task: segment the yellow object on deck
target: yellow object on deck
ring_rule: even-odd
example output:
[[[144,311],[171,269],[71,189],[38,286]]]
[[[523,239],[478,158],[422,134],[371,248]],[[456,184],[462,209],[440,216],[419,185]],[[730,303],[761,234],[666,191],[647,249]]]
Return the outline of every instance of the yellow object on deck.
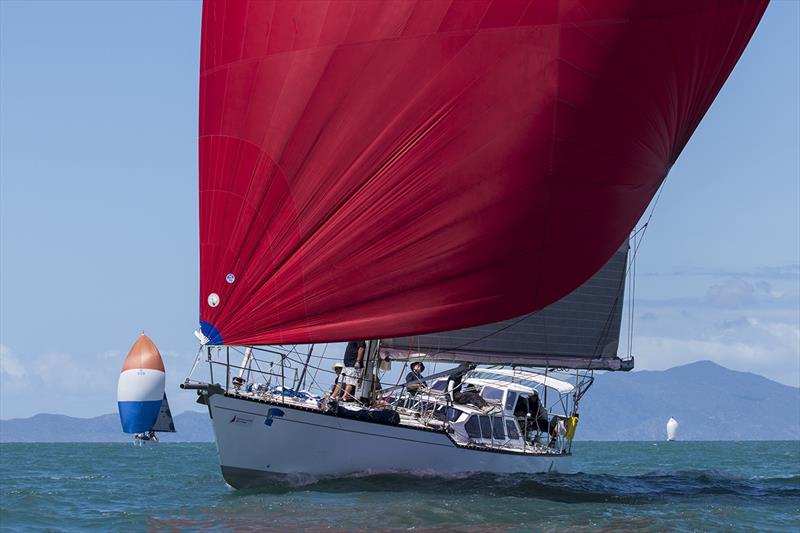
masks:
[[[579,420],[577,416],[573,416],[566,419],[566,440],[572,441],[574,437],[577,425]]]

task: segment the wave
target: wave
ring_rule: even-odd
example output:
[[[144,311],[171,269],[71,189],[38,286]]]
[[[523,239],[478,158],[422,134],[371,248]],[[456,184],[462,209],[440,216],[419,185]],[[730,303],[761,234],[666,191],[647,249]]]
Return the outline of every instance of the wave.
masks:
[[[503,497],[534,498],[566,503],[597,502],[635,504],[674,499],[729,496],[736,498],[794,498],[800,500],[800,475],[764,478],[739,478],[714,469],[698,469],[694,470],[656,471],[630,476],[603,474],[483,474],[441,476],[422,471],[414,472],[376,473],[366,472],[338,477],[324,477],[297,475],[267,487],[235,492],[244,495],[255,493],[284,493],[299,490],[329,493],[366,492],[383,492],[427,494],[453,493]]]

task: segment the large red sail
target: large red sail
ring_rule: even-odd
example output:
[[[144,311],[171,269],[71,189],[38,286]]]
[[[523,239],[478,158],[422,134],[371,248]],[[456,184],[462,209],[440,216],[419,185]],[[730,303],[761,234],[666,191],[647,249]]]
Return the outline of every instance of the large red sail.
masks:
[[[740,57],[766,7],[767,0],[645,0],[314,1],[206,0],[203,7],[200,92],[200,312],[203,330],[214,344],[299,343],[408,335],[494,322],[540,309],[580,286],[609,259],[628,235]]]

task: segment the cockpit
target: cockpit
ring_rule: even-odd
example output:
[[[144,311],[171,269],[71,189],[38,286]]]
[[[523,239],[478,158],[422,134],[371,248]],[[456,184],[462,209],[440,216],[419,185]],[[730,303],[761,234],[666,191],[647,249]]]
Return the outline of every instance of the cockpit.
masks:
[[[419,398],[418,407],[424,410],[431,407],[430,402],[435,398],[444,398],[447,404],[445,422],[451,435],[459,443],[472,446],[536,451],[549,450],[560,453],[568,446],[567,427],[570,422],[570,393],[575,389],[572,384],[554,377],[533,372],[510,369],[486,369],[480,368],[466,374],[459,386],[460,391],[454,391],[452,382],[447,378],[441,378],[431,383],[428,396]],[[436,401],[440,412],[446,408],[440,401]]]

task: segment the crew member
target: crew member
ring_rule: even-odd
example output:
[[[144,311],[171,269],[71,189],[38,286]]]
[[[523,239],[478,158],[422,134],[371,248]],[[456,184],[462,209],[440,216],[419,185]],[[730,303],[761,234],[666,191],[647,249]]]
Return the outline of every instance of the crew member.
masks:
[[[532,425],[532,429],[549,435],[549,439],[548,446],[554,447],[557,437],[557,418],[549,419],[547,410],[539,398],[538,392],[534,390],[530,400],[530,410],[531,414],[534,418]]]
[[[489,405],[473,387],[464,388],[462,381],[464,374],[470,369],[466,369],[459,372],[454,373],[449,376],[448,388],[451,392],[452,403],[464,405],[470,404],[480,409],[485,409]]]
[[[427,387],[427,385],[423,378],[422,373],[425,369],[424,364],[420,361],[416,361],[411,364],[411,370],[406,377],[406,389],[413,395],[423,388]]]
[[[344,385],[344,394],[343,401],[350,401],[354,400],[354,393],[358,380],[366,347],[366,341],[350,341],[346,348],[343,360],[344,367],[341,373],[341,381]]]
[[[336,399],[340,397],[342,392],[342,388],[340,383],[342,371],[345,365],[341,362],[336,362],[333,367],[333,370],[335,374],[335,379],[330,392],[329,391],[329,395]]]

